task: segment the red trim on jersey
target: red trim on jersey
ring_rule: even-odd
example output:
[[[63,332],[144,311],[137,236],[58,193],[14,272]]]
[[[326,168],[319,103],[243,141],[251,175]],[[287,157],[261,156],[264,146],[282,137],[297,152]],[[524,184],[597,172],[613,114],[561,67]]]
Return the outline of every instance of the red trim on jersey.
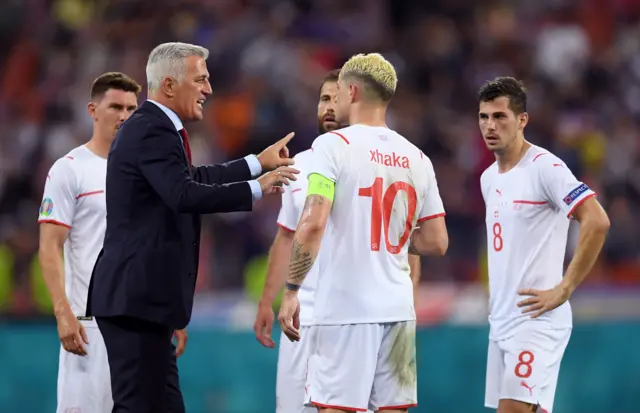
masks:
[[[80,199],[80,198],[88,196],[93,195],[104,193],[104,190],[96,190],[98,191],[94,191],[82,193],[77,196],[76,199]]]
[[[418,223],[433,219],[440,217],[443,217],[447,214],[443,212],[443,213],[436,214],[434,215],[428,216],[418,219]]]
[[[535,156],[532,162],[535,162],[536,159],[541,156],[549,154],[548,152],[546,153],[541,153]]]
[[[332,131],[328,132],[336,135],[340,137],[348,144],[350,144],[350,143],[346,138],[346,137],[339,133],[334,131]]]
[[[543,205],[548,203],[545,201],[538,201],[520,200],[514,200],[513,203],[516,204],[522,204],[539,205]]]
[[[422,159],[424,156],[422,151],[420,151],[420,155]]]
[[[65,227],[69,229],[71,228],[71,226],[62,222],[54,220],[48,219],[41,219],[43,220],[38,220],[38,223],[48,223],[58,225]]]
[[[368,410],[365,408],[356,408],[339,406],[322,404],[312,401],[311,400],[311,404],[318,407],[330,409],[344,410],[347,411],[365,412]]]
[[[66,156],[64,157],[72,160],[75,159],[71,156]]]
[[[415,404],[411,404],[392,406],[387,406],[379,407],[378,410],[401,410],[409,408],[417,407],[418,406],[417,403],[413,403]]]
[[[303,188],[297,188],[295,189],[294,189],[290,192],[293,193],[303,190],[301,189]]]
[[[291,233],[295,233],[295,229],[291,229],[283,225],[284,224],[277,223],[278,226],[284,230]]]
[[[542,407],[543,406],[538,405],[538,406],[543,413],[549,413],[547,410]]]
[[[595,192],[585,197],[581,200],[575,205],[573,207],[570,211],[567,216],[568,218],[572,216],[577,207],[579,207],[583,202],[592,197],[594,197],[597,195]]]

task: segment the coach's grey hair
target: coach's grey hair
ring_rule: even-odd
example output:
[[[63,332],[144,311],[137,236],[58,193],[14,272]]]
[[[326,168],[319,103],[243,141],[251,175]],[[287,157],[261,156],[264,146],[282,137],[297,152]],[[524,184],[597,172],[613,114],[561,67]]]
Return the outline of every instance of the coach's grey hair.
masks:
[[[186,74],[185,58],[192,56],[200,56],[206,60],[209,55],[209,50],[203,47],[196,45],[178,42],[162,43],[152,50],[149,56],[146,68],[146,73],[148,88],[149,91],[153,91],[159,88],[164,77],[173,77],[179,81],[183,80]]]

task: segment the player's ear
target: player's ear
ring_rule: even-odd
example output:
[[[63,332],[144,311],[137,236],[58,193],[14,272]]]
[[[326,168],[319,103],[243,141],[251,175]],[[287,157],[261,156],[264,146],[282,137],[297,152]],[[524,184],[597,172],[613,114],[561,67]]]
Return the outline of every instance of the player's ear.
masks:
[[[357,92],[358,93],[361,92],[354,84],[349,84],[348,86],[348,90],[350,101],[350,103],[353,103],[355,101]]]
[[[92,101],[88,103],[87,108],[89,114],[94,120],[96,117],[96,110],[97,104],[94,102]]]
[[[529,117],[527,112],[523,112],[523,113],[519,115],[519,129],[524,129],[528,123]]]

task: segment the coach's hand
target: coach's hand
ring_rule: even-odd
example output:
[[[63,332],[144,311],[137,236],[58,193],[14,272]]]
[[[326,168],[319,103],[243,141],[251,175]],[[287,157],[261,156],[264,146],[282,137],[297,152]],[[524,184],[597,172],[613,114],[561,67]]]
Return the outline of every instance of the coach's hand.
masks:
[[[296,174],[300,172],[299,170],[289,167],[280,167],[275,170],[267,173],[258,178],[257,179],[261,187],[263,195],[280,193],[284,192],[282,185],[289,185],[289,180],[297,180]]]
[[[56,315],[59,338],[62,344],[63,348],[67,351],[80,356],[85,356],[87,353],[82,343],[89,344],[88,338],[84,327],[69,308],[59,315]]]
[[[551,311],[563,304],[570,298],[570,290],[561,284],[552,289],[546,290],[524,289],[519,291],[518,294],[531,297],[523,300],[518,303],[518,307],[527,307],[522,310],[522,313],[529,313],[536,311],[532,316],[532,318],[536,318],[547,312]]]
[[[293,159],[289,158],[289,151],[286,145],[293,137],[296,133],[292,132],[260,153],[257,157],[261,165],[263,171],[270,171],[282,166],[289,166],[295,163]]]
[[[299,331],[300,323],[299,319],[300,305],[297,297],[297,293],[294,291],[285,290],[282,301],[278,317],[281,328],[284,334],[288,337],[290,341],[300,341],[300,336]]]
[[[173,337],[177,340],[176,351],[176,355],[177,357],[181,356],[184,352],[186,348],[188,337],[186,329],[182,329],[180,330],[175,330],[174,333]]]
[[[274,314],[270,304],[261,302],[258,306],[258,310],[254,326],[254,331],[256,338],[264,347],[271,348],[275,348],[275,343],[272,338],[272,326],[274,322]]]

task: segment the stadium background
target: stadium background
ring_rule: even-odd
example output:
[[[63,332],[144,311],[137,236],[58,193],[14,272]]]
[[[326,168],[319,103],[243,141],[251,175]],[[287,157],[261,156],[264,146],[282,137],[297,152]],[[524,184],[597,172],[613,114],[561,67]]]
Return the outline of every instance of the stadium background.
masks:
[[[563,363],[555,407],[561,413],[640,413],[640,233],[638,225],[640,194],[640,0],[511,1],[437,0],[269,0],[2,0],[0,4],[0,330],[0,412],[19,411],[41,413],[54,411],[58,343],[48,300],[37,264],[37,212],[46,173],[53,161],[89,138],[91,123],[86,111],[90,82],[103,71],[124,71],[142,83],[147,54],[159,42],[180,40],[204,45],[212,51],[208,62],[215,94],[206,105],[205,121],[189,128],[197,163],[224,161],[258,151],[293,129],[297,133],[291,148],[294,154],[307,148],[315,137],[317,93],[323,74],[356,52],[381,52],[396,65],[401,81],[389,113],[388,123],[427,153],[434,162],[445,207],[451,242],[446,258],[424,261],[419,304],[419,412],[482,412],[487,339],[483,207],[478,177],[493,158],[485,150],[477,128],[475,91],[482,82],[498,75],[516,75],[528,85],[530,122],[526,138],[557,153],[579,177],[595,189],[611,217],[612,227],[603,253],[590,277],[572,298],[576,326]],[[279,200],[262,200],[253,212],[206,217],[196,306],[186,354],[179,361],[188,411],[195,413],[263,413],[273,411],[276,351],[261,348],[250,332],[265,270],[266,254],[273,236]],[[567,258],[575,248],[576,228],[572,227]]]

